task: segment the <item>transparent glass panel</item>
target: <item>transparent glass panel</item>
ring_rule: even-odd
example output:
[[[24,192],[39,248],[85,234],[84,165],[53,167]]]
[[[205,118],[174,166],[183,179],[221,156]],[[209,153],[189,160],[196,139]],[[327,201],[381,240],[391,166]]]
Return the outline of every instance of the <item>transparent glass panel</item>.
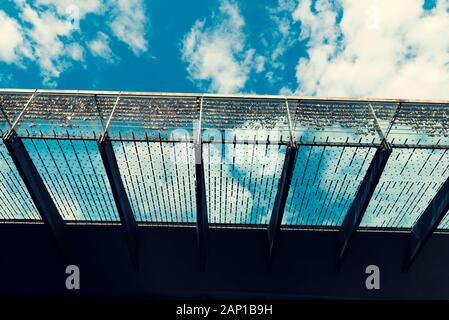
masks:
[[[37,211],[25,186],[3,142],[0,139],[0,220],[19,220],[23,219],[30,220],[41,220],[40,216]]]
[[[31,94],[18,94],[13,93],[9,94],[0,94],[0,135],[3,137],[7,132],[10,128],[12,123],[14,123],[20,113],[24,108],[26,104],[32,96]]]
[[[69,137],[98,138],[102,133],[104,129],[104,123],[109,116],[115,101],[115,97],[100,97],[81,95],[72,95],[38,94],[33,99],[26,111],[19,121],[19,127],[16,129],[19,136],[28,137],[44,136],[59,137]]]
[[[207,141],[209,136],[216,137],[220,136],[223,141],[243,141],[276,142],[283,141],[288,142],[290,138],[287,113],[287,109],[285,100],[261,99],[236,99],[214,98],[205,98],[203,101],[202,117],[201,126],[204,131],[203,136],[203,141]]]
[[[135,138],[142,139],[170,139],[174,133],[177,137],[184,136],[192,139],[192,133],[195,123],[198,119],[199,115],[198,103],[196,98],[180,97],[121,97],[114,113],[109,130],[109,136],[114,139],[124,138],[129,139]]]
[[[441,149],[414,149],[394,148],[392,153],[369,204],[361,224],[362,227],[405,228],[411,228],[413,225],[435,195],[442,184],[449,176],[449,151]]]
[[[441,104],[429,104],[407,103],[403,103],[400,108],[387,139],[394,145],[397,144],[442,145],[449,145],[449,105]]]
[[[209,222],[214,223],[243,224],[267,224],[272,211],[287,146],[256,144],[227,144],[209,143],[203,145],[203,155]]]
[[[341,147],[309,146],[300,146],[296,159],[292,181],[286,205],[283,224],[290,225],[325,226],[340,226],[354,199],[356,193],[366,173],[375,152],[375,148]]]
[[[115,221],[119,220],[112,194],[98,149],[96,141],[88,140],[33,139],[23,139],[24,144],[56,205],[63,218],[70,221]]]
[[[41,220],[41,219],[23,182],[7,149],[2,140],[0,142],[0,220]],[[11,125],[17,117],[31,96],[30,94],[0,94],[0,139],[7,133]]]
[[[293,124],[296,141],[306,142],[357,143],[366,143],[379,144],[381,141],[381,135],[378,131],[386,132],[390,121],[393,117],[396,104],[363,103],[353,102],[306,100],[289,105]],[[376,122],[376,114],[379,116]]]
[[[446,212],[446,214],[440,223],[437,229],[441,230],[444,229],[449,229],[449,216]]]
[[[193,145],[189,143],[147,142],[112,141],[122,179],[126,189],[136,220],[140,222],[196,222],[195,173],[195,165]]]

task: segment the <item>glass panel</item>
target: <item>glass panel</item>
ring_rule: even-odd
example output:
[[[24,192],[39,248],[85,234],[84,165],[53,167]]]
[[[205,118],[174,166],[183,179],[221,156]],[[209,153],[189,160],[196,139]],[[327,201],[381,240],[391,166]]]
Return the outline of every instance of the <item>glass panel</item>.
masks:
[[[449,152],[441,148],[432,150],[433,145],[449,145],[449,109],[447,104],[402,103],[400,110],[397,103],[296,100],[240,98],[209,98],[203,98],[202,123],[203,152],[209,220],[213,223],[266,224],[273,207],[286,150],[285,145],[289,140],[288,106],[296,141],[307,144],[299,147],[291,188],[289,192],[283,224],[296,225],[339,226],[351,204],[375,152],[374,148],[347,146],[310,146],[314,143],[359,143],[379,145],[383,134],[388,134],[388,140],[393,144],[393,152],[367,209],[361,226],[391,228],[412,226],[449,175]],[[109,130],[122,177],[138,222],[196,222],[194,154],[191,143],[182,139],[191,139],[200,116],[200,97],[140,97],[122,96],[119,101]],[[17,130],[64,219],[81,221],[119,221],[112,195],[95,139],[101,135],[117,98],[111,95],[38,93],[18,123]],[[0,141],[0,219],[41,219],[4,144]],[[31,97],[30,93],[0,93],[0,137],[6,133]],[[440,223],[439,228],[449,229],[449,214]],[[412,148],[414,144],[427,145],[426,149]],[[394,147],[400,144],[410,145],[409,149]],[[245,141],[257,141],[258,144],[241,144]],[[180,140],[176,143],[162,141],[167,139]],[[221,144],[222,140],[235,143]],[[78,139],[60,139],[67,136]]]
[[[40,216],[37,211],[14,164],[3,142],[0,139],[0,220],[14,220],[18,219],[37,220],[41,220]]]
[[[361,224],[362,227],[411,228],[420,215],[425,209],[449,174],[449,151],[440,149],[394,149],[391,155],[367,209]]]
[[[203,154],[209,223],[252,224],[267,224],[269,216],[272,211],[287,146],[256,144],[228,144],[208,143],[203,145]]]
[[[254,99],[230,99],[208,98],[203,100],[203,107],[201,128],[206,131],[203,134],[203,141],[207,140],[209,136],[214,137],[215,141],[220,136],[222,140],[227,141],[257,141],[264,142],[268,141],[275,142],[283,141],[288,142],[290,138],[288,123],[286,104],[284,100]]]
[[[330,101],[314,101],[308,100],[298,103],[289,105],[295,134],[296,141],[306,142],[357,143],[366,143],[379,144],[381,141],[379,129],[385,134],[388,125],[394,114],[396,104],[365,103]],[[379,116],[377,123],[375,113]]]
[[[112,194],[105,172],[96,141],[88,140],[33,139],[23,139],[24,144],[38,170],[60,213],[65,220],[84,221],[115,221],[119,220]]]
[[[121,97],[113,116],[108,134],[112,138],[167,139],[172,135],[174,130],[178,130],[175,136],[186,136],[191,139],[194,122],[198,119],[199,115],[198,104],[196,98],[172,97]]]
[[[113,145],[122,178],[137,221],[142,222],[196,222],[195,177],[195,165],[193,145],[189,143],[137,142],[114,141]]]
[[[404,103],[401,106],[387,139],[394,144],[398,144],[445,145],[449,145],[449,105],[439,104],[430,104]]]
[[[399,104],[397,103],[380,103],[368,103],[368,107],[371,109],[374,114],[377,122],[383,135],[387,136],[392,124],[394,118],[397,113]]]
[[[41,220],[36,208],[23,182],[7,149],[2,140],[0,140],[0,220]],[[16,119],[18,115],[24,107],[32,94],[0,94],[0,139],[4,136],[10,128],[10,124]]]
[[[102,134],[104,126],[104,122],[107,120],[115,101],[116,97],[102,97],[75,95],[59,95],[39,94],[34,97],[27,110],[20,120],[17,131],[19,136],[30,137],[36,136],[73,137],[96,138]]]
[[[343,222],[344,217],[351,205],[357,191],[366,173],[370,163],[374,156],[375,148],[341,147],[309,146],[300,146],[296,159],[292,181],[286,205],[283,223],[287,225],[338,226]]]
[[[26,104],[32,96],[31,94],[0,94],[0,135],[2,136],[7,133],[10,128],[10,124],[14,123],[14,122],[20,113],[24,108]]]
[[[446,212],[446,214],[440,223],[437,229],[449,229],[449,216]]]

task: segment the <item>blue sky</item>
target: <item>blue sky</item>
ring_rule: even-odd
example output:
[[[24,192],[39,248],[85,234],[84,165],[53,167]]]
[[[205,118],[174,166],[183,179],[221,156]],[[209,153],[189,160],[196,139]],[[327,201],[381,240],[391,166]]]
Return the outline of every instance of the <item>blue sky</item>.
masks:
[[[443,99],[449,99],[449,0],[432,1],[408,0],[389,1],[379,0],[348,1],[306,0],[251,1],[225,0],[160,1],[148,0],[96,0],[84,1],[62,0],[2,0],[0,6],[0,87],[182,92],[238,92],[268,94],[293,94],[358,97],[362,96]]]
[[[42,75],[43,70],[36,59],[18,58],[12,63],[4,60],[0,62],[1,87],[25,87],[29,88],[42,87],[73,89],[89,89],[145,91],[195,92],[209,89],[210,79],[191,81],[188,69],[188,63],[182,58],[183,40],[198,20],[204,21],[206,28],[212,29],[217,26],[214,21],[224,14],[219,9],[222,1],[134,1],[145,17],[142,30],[146,44],[142,50],[135,52],[132,47],[115,35],[111,28],[110,15],[106,14],[87,13],[79,22],[79,30],[72,31],[69,37],[55,35],[65,46],[71,43],[79,44],[84,50],[82,61],[77,61],[61,54],[57,59],[67,61],[68,65],[61,68],[60,76],[51,77],[47,82]],[[267,12],[271,1],[254,1],[254,3],[238,4],[234,2],[228,2],[240,11],[240,15],[245,18],[245,25],[242,29],[248,43],[254,44],[258,51],[269,50],[265,47],[276,25]],[[239,87],[237,91],[277,93],[282,86],[281,81],[270,83],[261,75],[251,71],[245,87]],[[20,26],[30,27],[29,23],[23,17],[23,6],[14,1],[7,0],[2,2],[0,10],[4,11],[10,19],[15,19]],[[89,49],[89,42],[98,38],[98,31],[107,35],[112,59],[94,55]],[[39,14],[49,12],[62,21],[71,17],[57,14],[56,5],[61,4],[61,8],[70,3],[66,1],[47,1],[50,5],[43,5],[38,1],[29,1],[30,8]],[[282,81],[295,82],[295,74],[296,54],[288,60],[290,72],[285,73]],[[297,44],[291,47],[288,51],[306,52]],[[270,26],[265,31],[262,25]],[[244,50],[250,49],[248,44]],[[7,36],[2,31],[2,37]],[[231,91],[236,91],[233,86]],[[66,20],[70,23],[74,20]]]

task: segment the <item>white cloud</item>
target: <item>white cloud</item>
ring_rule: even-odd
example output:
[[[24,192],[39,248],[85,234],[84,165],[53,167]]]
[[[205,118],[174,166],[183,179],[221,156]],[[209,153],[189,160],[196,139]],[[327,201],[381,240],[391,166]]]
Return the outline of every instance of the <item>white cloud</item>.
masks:
[[[98,13],[104,10],[104,0],[77,0],[76,2],[72,0],[35,0],[35,4],[38,6],[49,6],[54,8],[60,16],[74,15],[78,15],[78,18],[81,19],[88,13]]]
[[[313,13],[311,9],[312,4],[311,0],[305,0],[300,2],[298,6],[292,14],[294,21],[301,21],[301,31],[300,35],[301,39],[310,38],[309,42],[309,46],[315,46],[324,43],[334,44],[336,40],[339,32],[335,25],[337,17],[337,7],[332,1],[326,0],[317,0],[315,6],[316,14]]]
[[[127,44],[135,54],[140,54],[148,51],[148,43],[145,37],[145,29],[147,22],[147,18],[145,15],[144,5],[142,0],[80,0],[75,2],[72,0],[35,0],[36,5],[44,5],[54,7],[60,16],[82,20],[88,13],[103,14],[107,12],[111,15],[110,24],[110,28],[113,34],[121,41]]]
[[[113,16],[111,24],[111,28],[116,37],[127,44],[136,55],[146,52],[148,49],[148,44],[145,38],[145,33],[146,19],[143,4],[141,0],[114,0],[112,3],[112,8]]]
[[[75,61],[83,61],[84,59],[84,48],[80,45],[76,43],[72,43],[67,46],[67,50],[69,54],[70,57]]]
[[[93,40],[88,43],[88,46],[91,52],[94,56],[97,56],[102,58],[111,63],[115,61],[115,58],[113,53],[109,45],[109,38],[106,34],[102,32],[98,32],[96,36]]]
[[[67,66],[71,57],[70,46],[63,43],[62,38],[70,36],[73,30],[70,25],[65,23],[65,21],[60,19],[50,11],[46,10],[40,11],[32,7],[23,1],[19,1],[21,6],[20,19],[31,27],[26,27],[26,38],[33,50],[33,57],[38,61],[45,84],[50,85],[54,85],[53,78],[58,78],[63,69]]]
[[[285,66],[281,58],[287,49],[297,41],[297,32],[295,27],[294,29],[295,20],[292,15],[297,3],[297,0],[278,0],[276,7],[268,7],[267,11],[271,20],[275,24],[270,37],[273,40],[269,41],[275,45],[271,50],[271,65],[276,68],[284,69]]]
[[[315,10],[311,9],[311,0],[305,0],[300,2],[293,14],[294,19],[301,23],[301,39],[307,40],[307,51],[309,58],[300,58],[296,70],[299,94],[326,96],[418,98],[437,99],[449,99],[449,38],[447,34],[449,27],[449,1],[437,1],[437,7],[428,12],[422,8],[423,1],[398,0],[393,2],[384,0],[362,1],[341,0],[337,6],[326,0],[317,0]],[[342,20],[337,22],[337,11],[342,9]]]
[[[190,78],[196,81],[210,83],[209,90],[211,91],[227,93],[232,92],[238,92],[244,88],[252,69],[261,70],[263,66],[261,58],[255,59],[255,50],[247,46],[244,30],[245,22],[236,3],[227,1],[221,1],[218,14],[214,15],[211,20],[213,21],[212,26],[206,26],[206,20],[197,20],[188,34],[184,37],[182,45],[182,59],[188,63],[188,71]]]
[[[26,45],[24,41],[23,31],[21,27],[18,22],[14,19],[8,16],[5,12],[0,10],[0,60],[9,63],[18,63],[23,55],[27,56],[31,56],[30,49]]]
[[[104,59],[108,62],[115,61],[114,56],[109,46],[109,37],[103,32],[99,32],[94,39],[85,39],[85,35],[81,33],[82,21],[89,15],[103,15],[110,9],[110,16],[102,18],[111,30],[111,34],[129,46],[136,56],[148,50],[148,44],[145,38],[145,30],[147,23],[142,0],[125,1],[121,0],[82,0],[75,2],[71,0],[37,0],[31,1],[15,0],[17,16],[13,17],[0,10],[0,61],[24,67],[24,61],[31,61],[38,64],[44,84],[48,86],[54,86],[61,73],[75,63],[82,63],[85,58],[85,47],[88,47],[93,55]]]
[[[265,57],[260,55],[257,55],[255,59],[255,71],[258,73],[263,72],[265,69]]]

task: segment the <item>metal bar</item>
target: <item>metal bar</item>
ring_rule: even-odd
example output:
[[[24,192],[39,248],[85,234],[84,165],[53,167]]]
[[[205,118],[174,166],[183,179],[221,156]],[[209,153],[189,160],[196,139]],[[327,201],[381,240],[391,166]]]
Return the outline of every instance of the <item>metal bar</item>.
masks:
[[[197,219],[197,237],[199,253],[200,271],[204,271],[207,253],[208,230],[209,228],[207,210],[207,204],[206,191],[204,171],[204,167],[202,159],[202,145],[198,143],[194,145],[195,151],[195,155],[196,193]]]
[[[203,96],[197,98],[199,118],[197,125],[195,126],[194,139],[193,141],[194,145],[195,171],[195,193],[197,212],[197,239],[199,254],[199,263],[200,271],[204,271],[206,262],[207,254],[208,228],[209,230],[208,218],[208,214],[206,188],[204,170],[204,166],[202,154],[202,135],[201,128],[203,104]]]
[[[275,251],[279,241],[279,235],[281,227],[288,195],[292,179],[295,160],[297,153],[297,148],[294,144],[287,147],[283,166],[274,203],[272,212],[267,230],[268,232],[268,269],[271,269],[274,258]]]
[[[409,246],[404,268],[405,270],[409,269],[427,242],[430,238],[449,209],[449,177],[443,184],[422,214],[412,228],[410,235]]]
[[[123,97],[129,97],[140,96],[144,97],[148,96],[155,97],[195,97],[202,96],[205,98],[217,98],[240,99],[261,99],[284,100],[286,98],[289,100],[320,101],[351,102],[357,102],[366,103],[370,102],[381,103],[418,103],[441,104],[449,104],[449,100],[436,100],[414,99],[401,99],[379,98],[349,98],[327,97],[299,96],[258,95],[254,94],[214,94],[210,93],[206,94],[196,93],[173,93],[151,92],[139,92],[117,91],[73,90],[68,90],[24,89],[4,89],[0,89],[0,94],[16,94],[31,93],[35,92],[43,94],[66,95],[86,95],[91,96],[95,95],[100,96],[116,96],[120,94]]]
[[[201,134],[202,127],[202,123],[203,105],[203,96],[201,96],[199,106],[199,118],[197,128],[196,127],[197,132],[197,136],[193,138],[195,139],[196,143],[201,143],[202,137],[202,132]]]
[[[390,122],[385,134],[385,137],[388,137],[392,128],[394,125],[396,121],[398,115],[401,109],[402,104],[400,101],[397,106],[394,114],[393,117]]]
[[[386,140],[386,136],[383,132],[381,127],[378,121],[377,117],[373,108],[370,102],[368,105],[370,109],[370,112],[373,117],[375,123],[375,127],[376,131],[378,134],[381,141],[382,141]]]
[[[108,131],[113,117],[117,106],[120,100],[120,93],[117,97],[110,115],[109,119],[108,119],[103,132],[102,137],[100,137],[100,141],[103,140],[105,140],[105,136],[109,135],[108,134]]]
[[[289,142],[290,140],[290,145],[293,145],[294,143],[294,132],[292,124],[290,111],[289,108],[288,100],[289,99],[285,98],[285,103],[287,111],[287,117],[289,129],[290,137]]]
[[[379,181],[383,171],[387,163],[389,157],[392,151],[391,147],[385,140],[382,146],[378,148],[359,187],[354,199],[349,210],[348,211],[340,228],[339,235],[340,248],[339,253],[338,266],[340,267],[350,244],[352,238],[362,220],[367,207]]]
[[[47,225],[59,251],[64,259],[67,260],[68,256],[66,249],[66,245],[64,235],[64,222],[54,202],[29,154],[20,138],[17,137],[16,132],[12,130],[2,139],[27,189],[43,221]]]
[[[304,142],[296,142],[296,146],[314,146],[321,147],[319,146],[334,147],[353,147],[368,148],[379,147],[382,143],[364,143],[342,142]],[[243,144],[276,145],[282,145],[286,146],[291,145],[289,141],[274,141],[266,142],[268,141],[238,140],[227,141],[223,140],[212,140],[208,141],[202,140],[202,144]],[[185,143],[195,143],[195,139],[176,139],[142,138],[128,138],[124,137],[120,138],[114,137],[107,137],[111,141],[140,142],[150,142]],[[19,138],[26,139],[41,140],[39,139],[50,140],[74,140],[95,141],[99,138],[89,137],[74,137],[47,135],[32,136],[30,135],[18,135]],[[432,145],[424,144],[395,144],[394,142],[389,144],[396,149],[426,149],[449,150],[449,145],[440,145],[436,144]]]
[[[112,143],[108,138],[106,131],[98,141],[98,145],[100,153],[111,188],[114,199],[120,219],[125,235],[132,262],[135,267],[138,267],[138,236],[137,225],[132,210],[120,173],[116,157],[113,148]]]
[[[253,229],[266,230],[267,224],[218,223],[210,223],[209,225],[210,229]],[[280,230],[293,230],[324,231],[338,232],[339,230],[337,226],[313,225],[283,225]],[[189,228],[196,228],[196,223],[180,222],[148,222],[142,221],[137,223],[138,226],[147,227],[166,227]],[[358,232],[370,232],[383,233],[387,232],[392,233],[410,233],[411,228],[399,227],[359,227]],[[120,225],[120,222],[108,221],[92,221],[70,220],[65,220],[65,225],[70,225],[89,226],[93,225],[114,226]],[[0,224],[44,224],[43,220],[25,219],[0,219]],[[438,234],[449,234],[449,229],[438,229],[433,233]]]
[[[11,132],[15,131],[15,129],[18,124],[20,120],[27,110],[30,104],[36,95],[36,91],[37,91],[36,89],[20,113],[15,120],[10,129],[10,133]]]

